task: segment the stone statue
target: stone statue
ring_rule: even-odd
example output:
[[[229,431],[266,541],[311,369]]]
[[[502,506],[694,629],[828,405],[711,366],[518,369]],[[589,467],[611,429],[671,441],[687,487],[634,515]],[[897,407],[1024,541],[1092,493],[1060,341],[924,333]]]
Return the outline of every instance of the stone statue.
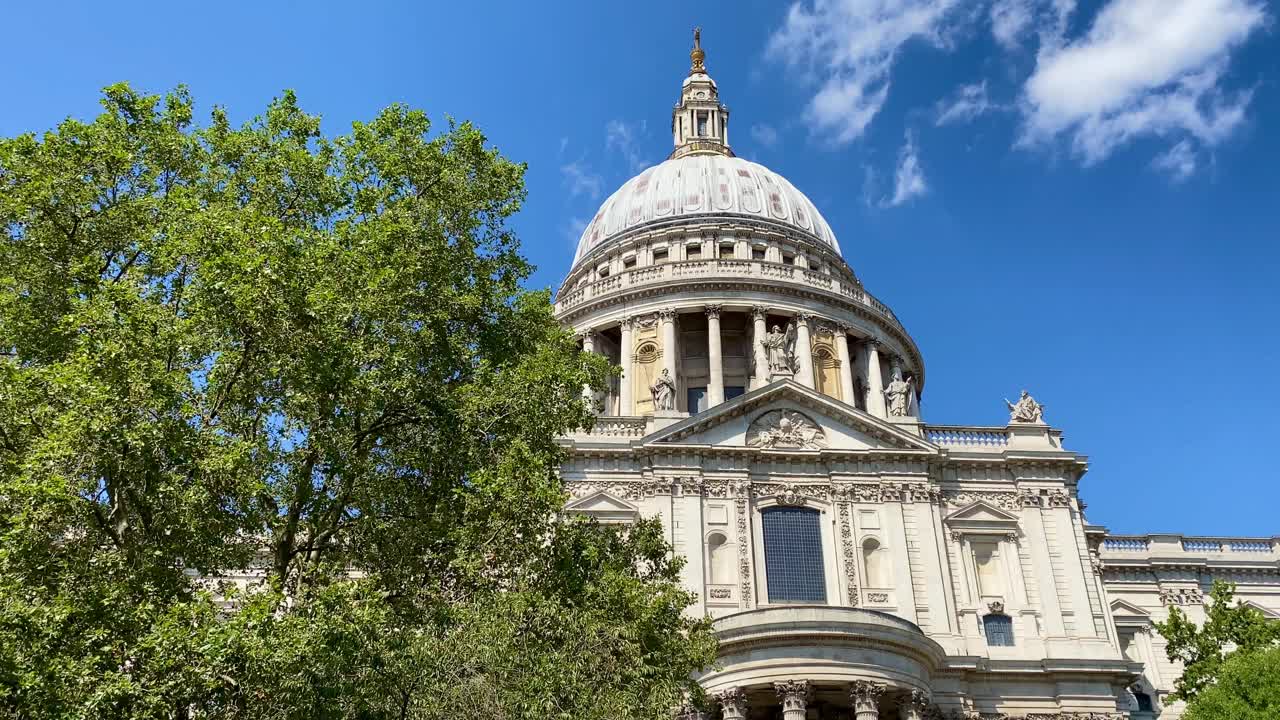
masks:
[[[676,387],[674,380],[670,375],[668,370],[664,368],[660,375],[650,387],[655,411],[673,411]]]
[[[1043,406],[1033,399],[1026,390],[1022,390],[1019,400],[1015,403],[1005,400],[1011,415],[1010,422],[1015,423],[1043,423]]]
[[[909,415],[911,395],[914,391],[914,379],[904,381],[900,372],[894,374],[893,379],[883,392],[885,397],[888,415],[894,417],[903,417]]]
[[[785,373],[789,374],[794,372],[793,362],[796,334],[794,324],[788,323],[785,334],[776,324],[762,341],[767,359],[770,373]]]

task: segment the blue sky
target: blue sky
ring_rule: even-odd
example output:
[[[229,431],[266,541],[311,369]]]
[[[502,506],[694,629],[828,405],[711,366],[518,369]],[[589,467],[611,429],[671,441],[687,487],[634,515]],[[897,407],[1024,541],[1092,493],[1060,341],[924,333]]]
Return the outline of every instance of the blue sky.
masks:
[[[669,113],[687,69],[691,27],[701,24],[708,67],[732,111],[730,138],[738,154],[778,170],[815,201],[833,227],[849,262],[872,291],[891,305],[922,347],[928,371],[923,413],[931,423],[998,424],[1008,419],[1001,400],[1027,388],[1046,405],[1046,420],[1065,429],[1067,445],[1092,459],[1082,490],[1090,520],[1120,532],[1280,535],[1280,476],[1273,457],[1280,442],[1280,331],[1280,133],[1279,8],[1262,0],[848,0],[829,2],[490,3],[103,3],[25,4],[6,8],[6,61],[0,69],[0,135],[47,128],[66,115],[92,116],[100,87],[122,79],[156,93],[186,82],[205,111],[215,102],[246,119],[287,87],[336,134],[394,101],[476,122],[509,157],[529,163],[529,202],[516,222],[527,253],[539,267],[532,285],[555,286],[569,268],[578,229],[617,185],[670,152]]]

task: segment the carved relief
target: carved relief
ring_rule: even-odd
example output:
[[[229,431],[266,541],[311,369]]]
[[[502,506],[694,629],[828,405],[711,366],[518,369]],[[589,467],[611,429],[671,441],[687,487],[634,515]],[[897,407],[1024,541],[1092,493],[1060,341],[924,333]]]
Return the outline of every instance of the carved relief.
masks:
[[[1193,605],[1199,605],[1203,604],[1203,593],[1199,587],[1183,587],[1179,588],[1160,588],[1159,595],[1161,602],[1165,605],[1176,605],[1180,606]]]
[[[846,578],[848,601],[851,606],[858,606],[858,600],[857,572],[851,524],[849,503],[845,501],[839,503],[840,530],[844,569]]]
[[[747,501],[750,491],[750,483],[739,482],[734,484],[736,523],[739,552],[740,578],[740,601],[744,607],[751,605],[751,565],[748,553],[748,546],[750,541],[747,524]]]
[[[820,449],[828,446],[824,431],[812,420],[801,413],[787,410],[774,410],[761,415],[752,422],[747,432],[746,440],[748,445],[768,449]]]

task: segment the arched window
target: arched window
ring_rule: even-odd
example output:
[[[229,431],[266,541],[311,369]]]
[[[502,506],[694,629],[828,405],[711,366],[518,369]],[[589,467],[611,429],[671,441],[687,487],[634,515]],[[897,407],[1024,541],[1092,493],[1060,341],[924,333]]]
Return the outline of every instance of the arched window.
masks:
[[[1141,691],[1134,690],[1133,693],[1137,706],[1137,712],[1154,712],[1153,702],[1151,696]]]
[[[734,567],[735,557],[732,548],[728,546],[727,538],[723,532],[713,532],[708,536],[707,543],[709,584],[730,584],[734,582]]]
[[[841,399],[841,390],[839,386],[839,362],[833,354],[831,349],[823,345],[817,347],[813,354],[813,364],[816,389],[821,393],[837,399]]]
[[[775,507],[762,511],[762,524],[768,596],[771,603],[786,602],[826,603],[826,594],[819,512],[810,508],[788,507]]]
[[[987,614],[983,619],[984,630],[988,646],[1014,646],[1014,637],[1011,617],[1007,615],[999,614]]]
[[[863,561],[866,586],[872,588],[887,588],[892,586],[889,564],[886,551],[875,538],[868,538],[863,541]]]

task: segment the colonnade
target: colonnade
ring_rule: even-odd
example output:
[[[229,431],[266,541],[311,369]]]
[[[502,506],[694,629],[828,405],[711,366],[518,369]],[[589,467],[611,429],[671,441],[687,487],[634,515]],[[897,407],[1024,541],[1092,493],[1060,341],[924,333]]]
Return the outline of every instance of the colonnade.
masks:
[[[918,689],[889,694],[890,686],[874,681],[856,680],[846,690],[824,689],[826,698],[836,693],[847,699],[838,703],[822,703],[826,707],[845,718],[851,710],[853,720],[924,720],[932,705],[927,693]],[[771,698],[765,690],[769,709],[781,706],[781,720],[807,720],[817,688],[809,680],[788,680],[773,683]],[[742,688],[731,688],[711,694],[720,711],[722,720],[748,720],[752,710],[751,697],[761,698],[761,693],[750,694]],[[701,720],[703,714],[688,708],[683,708],[675,714],[681,720]],[[881,712],[881,706],[889,706],[889,712]]]
[[[795,382],[817,390],[814,362],[813,337],[819,331],[831,334],[838,372],[838,393],[831,388],[822,388],[830,395],[879,417],[887,417],[884,392],[887,382],[882,369],[882,344],[878,339],[854,335],[850,326],[806,313],[789,313],[762,306],[729,310],[751,315],[750,350],[753,369],[748,379],[749,389],[762,387],[779,378],[771,370],[763,339],[770,333],[769,320],[770,315],[786,317],[795,327]],[[635,415],[638,401],[635,383],[637,330],[657,326],[656,338],[661,344],[661,368],[674,379],[681,378],[681,357],[678,328],[681,309],[665,308],[653,313],[623,318],[618,327],[618,351],[623,373],[618,389],[616,415]],[[721,318],[726,309],[721,305],[707,305],[700,308],[707,325],[707,403],[710,408],[726,400]],[[888,358],[889,378],[901,377],[906,368],[900,356],[891,353]],[[596,329],[582,332],[583,351],[597,352]],[[913,397],[911,414],[917,414]]]

